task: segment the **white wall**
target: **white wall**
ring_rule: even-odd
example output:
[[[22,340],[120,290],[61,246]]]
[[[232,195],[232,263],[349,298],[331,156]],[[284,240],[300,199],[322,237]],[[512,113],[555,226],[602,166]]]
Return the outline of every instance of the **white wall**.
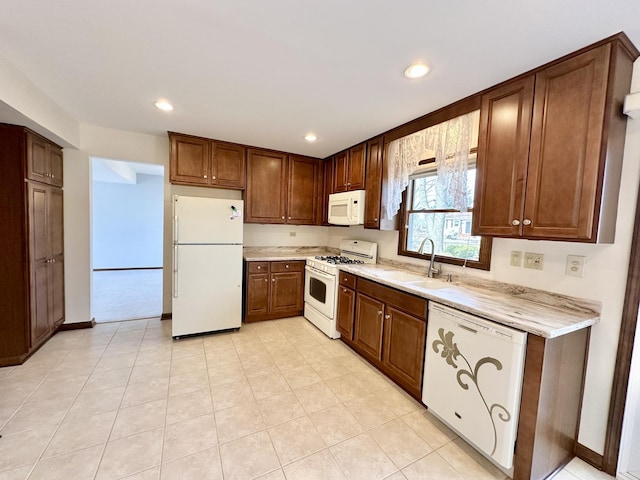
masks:
[[[327,245],[329,237],[329,227],[311,226],[279,225],[244,224],[244,245],[256,247],[261,246],[270,246],[268,247],[283,246],[291,247],[298,246],[319,246],[323,247]]]
[[[37,87],[21,72],[6,59],[0,56],[0,112],[3,122],[24,125],[43,135],[64,147],[78,146],[79,142],[79,124],[74,118],[56,104]]]
[[[93,269],[162,267],[163,263],[163,246],[164,184],[162,175],[135,174],[133,173],[135,183],[129,183],[94,181],[92,185],[92,253]]]

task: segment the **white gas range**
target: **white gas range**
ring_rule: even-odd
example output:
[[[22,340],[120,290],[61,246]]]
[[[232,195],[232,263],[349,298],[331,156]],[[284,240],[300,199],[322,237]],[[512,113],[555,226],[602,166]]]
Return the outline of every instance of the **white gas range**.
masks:
[[[341,264],[375,264],[377,257],[377,243],[359,240],[342,240],[340,244],[340,255],[332,256],[321,256],[311,257],[306,260],[305,275],[305,292],[304,297],[305,301],[304,316],[330,338],[338,338],[341,336],[336,329],[336,321],[338,282],[337,273]]]

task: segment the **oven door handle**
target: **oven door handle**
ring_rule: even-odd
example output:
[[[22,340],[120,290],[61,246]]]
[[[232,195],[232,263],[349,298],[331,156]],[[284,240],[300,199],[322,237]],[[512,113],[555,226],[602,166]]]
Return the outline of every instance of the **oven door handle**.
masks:
[[[320,271],[312,267],[306,265],[305,270],[314,275],[330,280],[335,279],[335,276]]]

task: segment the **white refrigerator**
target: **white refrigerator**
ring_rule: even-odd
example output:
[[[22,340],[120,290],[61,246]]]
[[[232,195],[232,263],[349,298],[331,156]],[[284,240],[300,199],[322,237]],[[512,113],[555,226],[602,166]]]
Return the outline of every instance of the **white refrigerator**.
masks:
[[[188,335],[239,328],[241,324],[242,298],[243,201],[182,196],[174,195],[173,200],[173,248],[172,337],[177,338]]]

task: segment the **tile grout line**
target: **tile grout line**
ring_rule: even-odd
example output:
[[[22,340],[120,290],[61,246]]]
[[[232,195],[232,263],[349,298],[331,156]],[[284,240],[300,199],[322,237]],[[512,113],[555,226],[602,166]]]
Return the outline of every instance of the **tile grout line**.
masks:
[[[117,408],[113,423],[109,432],[109,434],[102,450],[102,453],[95,472],[93,478],[95,480],[97,477],[101,466],[114,429],[124,399],[129,382],[135,366],[135,361],[137,360],[140,349],[142,342],[142,338],[136,351],[136,355],[134,359],[132,367],[126,382],[124,391]],[[119,325],[107,347],[110,345],[113,340],[120,329],[120,325]],[[147,328],[145,326],[145,334]],[[144,333],[142,337],[144,339]],[[104,352],[101,358],[104,356]]]

